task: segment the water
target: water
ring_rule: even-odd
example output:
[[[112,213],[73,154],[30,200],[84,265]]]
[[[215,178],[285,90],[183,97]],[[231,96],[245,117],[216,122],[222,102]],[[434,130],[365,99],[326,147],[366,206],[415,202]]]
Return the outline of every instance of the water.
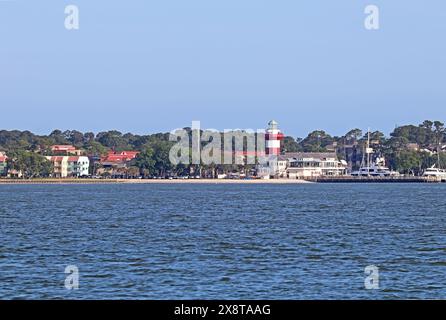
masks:
[[[0,298],[51,299],[346,299],[446,298],[446,185],[409,184],[334,184],[275,185],[5,185],[0,186]],[[366,290],[364,286],[364,268],[369,265],[379,266],[379,290]],[[79,267],[79,290],[65,289],[65,268],[68,264]]]

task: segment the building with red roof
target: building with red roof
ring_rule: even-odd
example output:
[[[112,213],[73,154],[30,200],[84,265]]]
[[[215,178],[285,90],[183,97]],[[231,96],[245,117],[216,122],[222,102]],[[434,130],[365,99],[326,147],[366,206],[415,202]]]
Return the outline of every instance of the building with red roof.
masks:
[[[94,172],[98,175],[108,175],[112,177],[118,178],[129,177],[129,169],[133,160],[138,156],[139,152],[137,151],[125,151],[119,152],[113,151],[109,151],[107,154],[99,159],[99,163],[100,167],[96,168]]]
[[[104,166],[124,166],[130,161],[136,158],[139,153],[140,152],[134,151],[123,151],[121,152],[109,151],[107,155],[101,158],[100,163]]]
[[[75,155],[80,156],[82,153],[82,151],[71,145],[53,145],[52,147],[51,145],[51,150],[52,154],[57,155]]]

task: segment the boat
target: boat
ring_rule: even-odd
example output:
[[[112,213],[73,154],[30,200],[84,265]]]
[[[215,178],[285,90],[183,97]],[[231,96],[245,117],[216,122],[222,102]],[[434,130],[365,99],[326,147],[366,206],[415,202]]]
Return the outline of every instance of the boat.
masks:
[[[385,166],[385,159],[383,158],[377,158],[376,162],[373,162],[371,165],[361,166],[359,170],[351,173],[352,176],[373,177],[393,177],[400,176],[400,173],[395,171],[390,170],[389,168]]]
[[[368,138],[366,147],[363,156],[363,160],[360,167],[358,171],[353,171],[350,176],[363,177],[395,177],[400,176],[400,172],[393,171],[388,168],[385,163],[385,157],[378,157],[373,163],[371,160],[373,153],[374,155],[374,150],[370,146],[370,129],[368,132]],[[365,162],[364,156],[368,157]]]
[[[426,169],[423,174],[424,177],[432,177],[442,181],[446,181],[446,170],[441,168],[441,162],[440,153],[442,149],[442,145],[439,145],[437,149],[437,164],[435,164],[431,167]]]
[[[446,180],[446,170],[438,168],[435,165],[430,168],[426,169],[423,174],[424,177],[432,177],[441,178],[442,180]]]

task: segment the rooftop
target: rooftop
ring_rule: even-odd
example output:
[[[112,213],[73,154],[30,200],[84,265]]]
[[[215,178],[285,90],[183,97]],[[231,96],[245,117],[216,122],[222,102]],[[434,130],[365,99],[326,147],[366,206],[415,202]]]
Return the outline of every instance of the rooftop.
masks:
[[[51,150],[54,151],[73,151],[77,149],[74,146],[70,145],[53,145],[52,147],[51,145]]]
[[[289,158],[293,158],[298,159],[309,158],[318,159],[337,158],[337,154],[334,152],[291,152],[289,153],[285,153],[284,157]]]
[[[110,151],[107,155],[101,158],[101,162],[117,163],[130,161],[136,158],[139,153],[138,151],[126,151],[118,152]]]

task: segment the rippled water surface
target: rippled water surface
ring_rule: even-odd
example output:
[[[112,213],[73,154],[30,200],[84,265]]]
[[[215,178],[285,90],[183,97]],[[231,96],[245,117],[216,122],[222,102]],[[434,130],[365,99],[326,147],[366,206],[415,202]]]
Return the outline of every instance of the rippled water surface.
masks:
[[[0,185],[0,298],[127,299],[314,299],[361,298],[384,299],[407,298],[446,298],[446,185],[409,184],[334,184],[276,185],[148,185]],[[380,290],[365,290],[364,285],[364,268],[369,265],[379,266]],[[66,265],[76,265],[80,271],[79,289],[70,291],[64,287]]]

